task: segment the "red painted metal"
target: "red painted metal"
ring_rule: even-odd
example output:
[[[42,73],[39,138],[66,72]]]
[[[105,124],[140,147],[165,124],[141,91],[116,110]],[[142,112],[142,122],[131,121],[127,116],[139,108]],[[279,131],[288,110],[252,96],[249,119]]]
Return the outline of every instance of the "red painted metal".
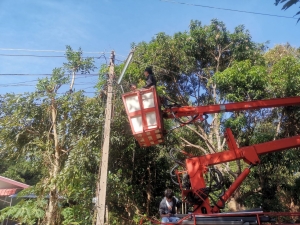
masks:
[[[122,97],[123,101],[133,134],[138,142],[143,147],[159,144],[163,142],[164,132],[163,122],[162,118],[176,118],[189,116],[193,116],[195,120],[204,120],[204,115],[208,114],[224,112],[228,112],[266,108],[278,107],[292,105],[300,105],[300,97],[294,97],[277,99],[273,99],[242,102],[195,107],[189,106],[175,107],[164,109],[162,112],[160,105],[160,100],[154,87],[147,89],[139,89],[135,91],[123,94]],[[148,94],[152,94],[154,104],[150,107],[145,106],[145,102],[143,97]],[[146,116],[152,113],[155,113],[156,122],[155,126],[149,126]],[[134,120],[141,124],[142,128],[137,131],[135,131]],[[126,100],[135,98],[131,105],[127,104]],[[180,125],[184,126],[185,124]]]
[[[230,129],[226,129],[227,142],[230,149],[225,151],[186,159],[186,166],[190,179],[192,192],[196,193],[196,191],[206,187],[206,183],[204,178],[204,174],[208,171],[208,167],[218,164],[233,161],[239,159],[243,159],[247,163],[251,165],[256,165],[260,162],[259,155],[275,152],[297,147],[300,147],[300,135],[296,136],[273,141],[263,143],[245,147],[238,148],[234,140],[232,133]],[[241,175],[230,187],[222,198],[222,201],[217,202],[220,207],[222,202],[223,201],[227,201],[229,198],[240,185],[249,173],[251,169],[246,169]],[[200,207],[194,205],[195,213],[202,214],[202,207],[206,208],[206,211],[209,212],[214,213],[219,211],[217,207],[212,209],[210,205],[209,199],[206,199]],[[185,196],[187,193],[186,189],[181,192]]]
[[[122,97],[123,101],[133,134],[137,141],[139,142],[140,146],[145,147],[159,144],[163,142],[163,124],[161,112],[160,107],[160,101],[158,96],[154,87],[146,89],[141,89],[131,92],[123,94]],[[150,114],[156,118],[153,124],[148,118]],[[148,98],[148,101],[144,100]],[[138,124],[138,130],[136,129]]]
[[[220,213],[201,215],[199,218],[199,215],[195,213],[185,216],[176,223],[172,223],[178,225],[183,224],[184,221],[191,218],[191,216],[194,223],[194,225],[197,225],[197,221],[196,218],[200,219],[198,220],[199,224],[205,224],[201,220],[201,218],[205,219],[206,218],[220,218],[233,217],[231,218],[238,217],[250,217],[252,216],[257,218],[257,224],[262,224],[261,219],[262,216],[266,216],[278,218],[279,217],[288,217],[291,219],[296,220],[297,218],[300,219],[300,212],[234,212],[230,213]],[[162,223],[158,220],[145,217],[141,219],[139,224],[143,224],[149,221],[153,224],[168,224],[166,223]],[[286,223],[281,223],[277,221],[276,224],[279,225],[283,225]],[[300,224],[300,223],[292,223],[295,224]],[[269,222],[265,224],[270,224]]]
[[[222,104],[205,106],[191,107],[193,106],[172,107],[174,108],[164,110],[164,117],[169,118],[174,118],[174,114],[177,117],[195,116],[200,115],[217,113],[224,112],[231,112],[236,111],[249,110],[265,108],[279,107],[293,105],[300,105],[300,97],[290,97],[288,98],[279,98],[263,100],[252,101],[233,103]]]
[[[231,149],[221,152],[205,155],[198,157],[190,158],[186,160],[187,167],[190,174],[192,176],[199,171],[205,172],[207,167],[218,164],[228,162],[239,159],[243,159],[249,164],[255,165],[260,162],[258,156],[264,154],[275,152],[300,146],[300,135],[291,137],[253,145],[251,146],[242,147],[237,149]]]
[[[194,107],[188,106],[167,108],[161,111],[159,99],[154,88],[138,90],[133,92],[127,93],[122,96],[130,124],[134,135],[140,145],[145,147],[161,143],[163,142],[163,134],[164,134],[162,118],[175,118],[191,116],[195,119],[204,120],[204,115],[223,112],[228,112],[266,108],[278,107],[294,105],[300,105],[300,97],[296,97],[253,101],[215,105]],[[191,189],[187,190],[183,190],[180,184],[184,198],[189,192],[192,192],[204,201],[200,206],[194,206],[194,210],[195,214],[202,214],[206,213],[215,215],[219,211],[219,207],[211,207],[209,199],[201,197],[201,192],[206,186],[204,176],[207,172],[209,167],[218,164],[232,161],[242,159],[249,165],[256,165],[260,163],[260,155],[288,149],[300,146],[300,135],[250,146],[238,148],[230,129],[226,129],[226,138],[229,150],[224,151],[197,157],[191,157],[186,160],[186,168],[190,179]],[[225,193],[217,204],[220,207],[223,202],[228,200],[233,193],[240,185],[250,172],[250,168],[246,168],[243,172]],[[146,93],[152,93],[154,100],[154,105],[150,107],[144,107],[143,96]],[[149,128],[146,115],[154,112],[157,122],[155,127]],[[138,132],[134,130],[134,125],[132,120],[138,117],[141,118],[142,129]],[[136,98],[138,103],[133,104],[130,110],[126,103],[126,99],[132,97]],[[176,172],[179,182],[182,172]],[[136,110],[131,110],[136,107]]]
[[[246,168],[238,177],[232,184],[221,198],[212,209],[212,213],[216,213],[220,212],[220,208],[222,208],[225,206],[222,204],[228,200],[237,189],[247,177],[248,176],[250,172],[250,168]]]

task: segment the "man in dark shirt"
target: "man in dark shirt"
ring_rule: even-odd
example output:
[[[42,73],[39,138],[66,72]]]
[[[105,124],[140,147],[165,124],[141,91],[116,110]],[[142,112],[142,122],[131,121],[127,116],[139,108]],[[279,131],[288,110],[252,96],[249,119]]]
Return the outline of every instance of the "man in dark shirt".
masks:
[[[165,195],[164,199],[160,202],[159,211],[160,215],[162,219],[161,222],[163,223],[167,223],[172,222],[170,223],[175,223],[180,219],[177,217],[175,217],[176,211],[176,206],[178,210],[178,208],[180,208],[181,204],[179,200],[175,197],[172,190],[171,189],[167,189],[166,191],[165,189]]]
[[[152,71],[152,68],[151,67],[147,67],[144,72],[144,74],[146,78],[146,85],[142,88],[150,88],[152,86],[156,86],[156,80]]]

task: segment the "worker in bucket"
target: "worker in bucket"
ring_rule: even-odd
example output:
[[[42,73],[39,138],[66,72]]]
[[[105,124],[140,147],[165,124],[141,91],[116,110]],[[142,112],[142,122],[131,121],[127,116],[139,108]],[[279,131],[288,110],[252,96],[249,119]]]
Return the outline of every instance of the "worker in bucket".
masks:
[[[179,219],[179,218],[175,216],[176,212],[176,208],[178,211],[179,207],[180,209],[181,203],[174,195],[173,191],[170,189],[166,189],[164,194],[165,196],[160,203],[159,207],[159,211],[162,223],[175,223],[180,220]]]
[[[151,67],[147,67],[144,71],[144,74],[146,78],[146,85],[142,88],[149,88],[153,86],[156,87],[156,80]],[[165,96],[161,95],[159,97],[160,99],[160,103],[161,101],[162,105],[168,105],[168,100]],[[131,91],[136,90],[132,88],[132,87],[131,85]]]
[[[156,85],[156,80],[155,78],[151,67],[147,67],[144,71],[144,74],[146,78],[146,85],[142,87],[145,88],[149,88],[153,86],[155,87]],[[137,89],[137,85],[135,83],[131,83],[130,86],[130,90],[132,91],[136,91]]]
[[[144,74],[146,78],[146,85],[142,88],[149,88],[153,86],[155,87],[156,85],[156,80],[155,78],[151,67],[147,67],[144,71]]]

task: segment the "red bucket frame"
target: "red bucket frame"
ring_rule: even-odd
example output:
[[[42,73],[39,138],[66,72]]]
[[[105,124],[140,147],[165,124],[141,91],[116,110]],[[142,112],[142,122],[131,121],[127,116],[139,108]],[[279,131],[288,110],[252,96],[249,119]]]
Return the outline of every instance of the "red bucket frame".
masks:
[[[162,113],[160,107],[160,100],[158,96],[154,87],[146,89],[141,89],[131,92],[123,94],[122,98],[130,124],[132,132],[134,136],[139,143],[141,147],[146,147],[159,144],[163,142],[163,126]]]

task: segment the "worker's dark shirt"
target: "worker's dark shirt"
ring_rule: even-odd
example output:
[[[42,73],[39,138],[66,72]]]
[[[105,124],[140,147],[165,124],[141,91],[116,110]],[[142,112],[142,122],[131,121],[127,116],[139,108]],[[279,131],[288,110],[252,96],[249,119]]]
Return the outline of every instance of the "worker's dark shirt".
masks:
[[[159,207],[159,211],[160,215],[169,214],[169,213],[174,214],[176,214],[176,208],[174,207],[180,208],[181,204],[179,200],[175,197],[173,197],[172,199],[173,205],[172,203],[172,208],[171,212],[168,208],[166,201],[167,201],[165,197],[160,203]]]
[[[149,74],[146,79],[146,86],[145,84],[144,88],[148,88],[152,86],[156,86],[156,80],[153,74]]]

